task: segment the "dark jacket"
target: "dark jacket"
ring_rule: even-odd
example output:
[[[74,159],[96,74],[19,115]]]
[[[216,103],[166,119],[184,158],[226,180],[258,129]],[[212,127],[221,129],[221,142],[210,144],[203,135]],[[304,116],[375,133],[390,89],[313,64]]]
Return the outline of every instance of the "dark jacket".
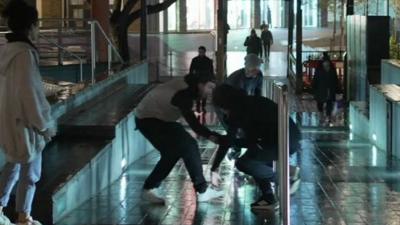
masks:
[[[213,62],[211,59],[206,56],[197,56],[192,59],[190,67],[190,73],[208,73],[212,74],[214,73]]]
[[[247,78],[245,73],[246,73],[244,68],[243,68],[234,72],[227,78],[226,83],[236,88],[244,90],[248,95],[261,96],[262,87],[263,83],[263,76],[262,72],[259,73],[256,78]]]
[[[312,84],[312,88],[315,100],[319,102],[334,101],[336,93],[338,93],[339,89],[339,81],[337,75],[336,70],[332,64],[331,68],[332,69],[328,72],[325,71],[321,63],[317,68],[313,80]]]
[[[212,166],[212,170],[215,170],[219,165],[229,148],[230,147],[241,147],[248,148],[246,155],[251,157],[256,160],[265,161],[278,160],[278,107],[276,103],[271,100],[264,97],[251,96],[247,96],[243,99],[238,101],[240,102],[239,106],[236,110],[232,110],[230,116],[226,120],[229,127],[239,128],[243,131],[245,138],[243,139],[235,139],[235,132],[227,134],[225,141],[218,150]],[[289,133],[290,153],[296,152],[300,147],[299,143],[301,136],[300,131],[292,119],[289,119]],[[228,129],[232,131],[236,129]]]
[[[269,31],[262,31],[261,38],[262,41],[264,45],[271,45],[273,41],[273,37],[271,31],[267,30]]]
[[[262,56],[262,44],[261,39],[257,36],[248,36],[245,41],[244,44],[244,46],[247,46],[247,54],[251,54],[251,53],[255,54],[259,56]]]

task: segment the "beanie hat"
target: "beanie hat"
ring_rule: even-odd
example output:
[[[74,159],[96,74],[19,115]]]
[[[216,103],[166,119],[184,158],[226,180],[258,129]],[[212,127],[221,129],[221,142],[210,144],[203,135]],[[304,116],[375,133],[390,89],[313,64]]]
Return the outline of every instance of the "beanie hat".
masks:
[[[250,68],[259,67],[263,62],[264,61],[255,54],[249,54],[244,58],[245,60],[245,68]]]

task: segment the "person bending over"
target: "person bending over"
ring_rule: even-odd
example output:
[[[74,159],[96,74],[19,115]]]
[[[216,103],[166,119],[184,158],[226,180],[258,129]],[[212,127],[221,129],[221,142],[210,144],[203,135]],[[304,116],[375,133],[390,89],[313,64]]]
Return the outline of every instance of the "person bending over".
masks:
[[[176,78],[158,86],[148,93],[139,104],[135,111],[137,128],[144,136],[159,152],[161,157],[151,173],[147,178],[143,186],[142,199],[146,200],[152,203],[164,204],[165,200],[159,196],[154,191],[169,174],[179,159],[183,159],[184,163],[192,181],[195,189],[198,194],[197,200],[201,202],[222,196],[222,192],[209,188],[207,183],[203,175],[202,162],[197,142],[185,129],[182,124],[176,122],[179,118],[183,117],[194,132],[214,142],[217,142],[217,134],[200,124],[192,110],[194,101],[198,99],[204,98],[212,93],[213,88],[215,87],[213,74],[204,74],[196,73],[185,76],[184,79]]]
[[[229,147],[234,146],[248,149],[241,157],[236,160],[235,165],[238,170],[253,177],[261,191],[263,195],[250,206],[254,209],[273,209],[278,207],[276,199],[271,186],[271,182],[277,182],[275,173],[272,166],[273,162],[278,159],[278,108],[276,103],[264,97],[256,96],[249,96],[243,91],[228,85],[221,85],[214,90],[213,97],[213,104],[223,112],[228,125],[243,130],[245,138],[238,138],[228,130],[228,134],[219,138],[219,147],[211,167],[212,181],[213,185],[218,185],[218,168],[227,152]],[[299,148],[300,132],[291,118],[289,122],[290,132],[290,153],[296,152]],[[297,174],[292,181],[292,193],[298,186],[300,181]]]

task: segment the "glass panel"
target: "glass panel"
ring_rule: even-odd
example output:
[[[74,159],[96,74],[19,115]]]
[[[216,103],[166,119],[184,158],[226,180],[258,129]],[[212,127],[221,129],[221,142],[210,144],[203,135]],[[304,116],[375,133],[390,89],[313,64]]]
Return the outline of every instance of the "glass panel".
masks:
[[[176,1],[175,3],[171,5],[168,9],[168,30],[171,31],[176,31],[177,29],[177,6]]]
[[[228,1],[228,23],[231,29],[237,29],[250,28],[251,16],[250,11],[251,13],[251,5],[252,1],[244,0],[230,0],[232,1]]]
[[[212,0],[205,0],[201,1],[195,0],[187,0],[187,28],[188,30],[192,30],[213,29],[214,27],[214,1]]]
[[[83,5],[84,4],[84,0],[70,0],[70,4],[73,5]]]

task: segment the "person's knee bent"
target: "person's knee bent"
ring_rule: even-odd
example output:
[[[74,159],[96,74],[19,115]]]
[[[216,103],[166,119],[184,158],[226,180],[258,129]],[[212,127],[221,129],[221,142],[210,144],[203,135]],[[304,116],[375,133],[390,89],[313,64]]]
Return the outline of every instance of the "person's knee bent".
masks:
[[[19,181],[24,183],[29,186],[34,185],[40,180],[41,175],[40,173],[36,173],[28,170],[29,171],[24,171],[24,173],[20,173],[20,176]]]
[[[244,159],[242,158],[240,158],[236,160],[235,163],[235,167],[240,171],[247,174],[248,172],[246,168],[246,163]]]

